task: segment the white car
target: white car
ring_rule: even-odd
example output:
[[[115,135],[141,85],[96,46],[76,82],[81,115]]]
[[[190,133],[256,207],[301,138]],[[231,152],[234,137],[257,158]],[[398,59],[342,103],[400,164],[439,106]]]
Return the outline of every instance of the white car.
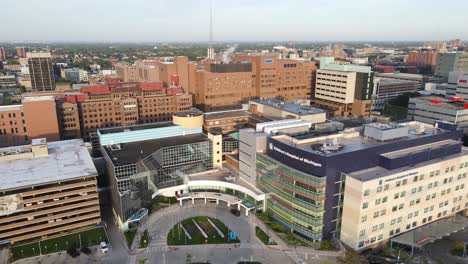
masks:
[[[101,242],[100,244],[101,252],[104,253],[104,254],[109,252],[109,249],[106,243],[107,242]]]

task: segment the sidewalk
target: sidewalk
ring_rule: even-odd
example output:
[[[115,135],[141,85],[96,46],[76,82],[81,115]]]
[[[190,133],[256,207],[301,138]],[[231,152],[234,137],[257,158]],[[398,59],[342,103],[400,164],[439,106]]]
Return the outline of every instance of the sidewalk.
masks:
[[[7,247],[3,247],[5,248],[0,249],[0,263],[8,263],[9,256],[10,252],[8,248]]]

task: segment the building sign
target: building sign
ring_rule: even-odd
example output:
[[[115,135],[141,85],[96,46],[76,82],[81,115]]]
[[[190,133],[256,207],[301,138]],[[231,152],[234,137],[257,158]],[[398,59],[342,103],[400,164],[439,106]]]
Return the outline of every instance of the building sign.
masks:
[[[272,64],[273,63],[273,59],[265,59],[264,62],[266,64]]]
[[[418,174],[418,172],[412,172],[410,173],[398,176],[388,179],[385,180],[385,182],[390,182],[398,179],[405,178],[409,176],[413,176]]]
[[[23,202],[22,198],[20,194],[13,194],[15,195],[0,196],[0,216],[8,215],[23,210]]]
[[[297,155],[293,154],[281,149],[273,144],[271,141],[269,144],[269,149],[280,153],[289,157],[297,160],[311,165],[315,167],[322,167],[322,164],[316,162],[308,159],[304,157],[300,157]]]

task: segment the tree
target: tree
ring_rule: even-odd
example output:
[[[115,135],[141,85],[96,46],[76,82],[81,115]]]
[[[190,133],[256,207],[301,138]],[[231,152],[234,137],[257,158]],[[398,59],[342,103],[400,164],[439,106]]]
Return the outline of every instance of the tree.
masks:
[[[346,255],[341,256],[337,258],[338,263],[343,264],[369,264],[368,260],[363,256],[359,255],[356,251],[352,250],[347,250],[345,254]]]

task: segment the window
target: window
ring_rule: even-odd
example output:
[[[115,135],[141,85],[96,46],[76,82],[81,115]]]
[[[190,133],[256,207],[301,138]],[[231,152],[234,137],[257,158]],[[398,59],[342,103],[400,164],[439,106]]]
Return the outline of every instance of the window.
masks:
[[[410,219],[413,217],[413,213],[409,213],[407,218]]]
[[[394,199],[398,199],[399,197],[399,193],[395,193],[394,195]]]
[[[386,214],[386,209],[383,209],[380,214],[382,216]]]
[[[359,234],[361,237],[365,235],[365,230],[361,230]]]
[[[397,206],[393,206],[392,211],[393,212],[397,211]]]
[[[396,220],[397,219],[392,219],[390,224],[393,225],[395,224]]]
[[[403,209],[404,205],[403,203],[399,205],[398,208],[399,210]]]
[[[383,239],[383,235],[381,234],[377,236],[379,237],[376,239],[381,240]]]
[[[376,226],[373,226],[372,231],[373,232],[377,231],[378,227],[378,225],[374,225]]]
[[[407,183],[407,179],[404,179],[402,182],[403,185],[406,185]]]
[[[379,199],[375,200],[375,205],[379,205],[381,201],[380,197]]]
[[[366,222],[367,220],[367,216],[362,216],[361,218],[361,222]]]
[[[370,190],[368,189],[364,191],[364,196],[368,196],[370,194]]]
[[[380,223],[382,224],[379,224],[379,229],[383,229],[384,227],[384,223]]]
[[[388,198],[387,196],[386,196],[382,198],[382,203],[383,203],[387,202]]]
[[[381,192],[382,190],[382,186],[378,186],[377,188],[377,192]]]
[[[374,218],[377,218],[379,216],[379,212],[377,211],[378,212],[374,212]]]
[[[406,193],[406,191],[402,191],[400,195],[400,197],[405,197]]]
[[[384,190],[388,190],[389,188],[389,184],[385,184],[384,186]]]
[[[368,203],[366,202],[362,204],[364,205],[362,207],[363,209],[367,209],[368,207]]]
[[[401,181],[397,181],[396,183],[396,187],[399,187],[401,185]]]

